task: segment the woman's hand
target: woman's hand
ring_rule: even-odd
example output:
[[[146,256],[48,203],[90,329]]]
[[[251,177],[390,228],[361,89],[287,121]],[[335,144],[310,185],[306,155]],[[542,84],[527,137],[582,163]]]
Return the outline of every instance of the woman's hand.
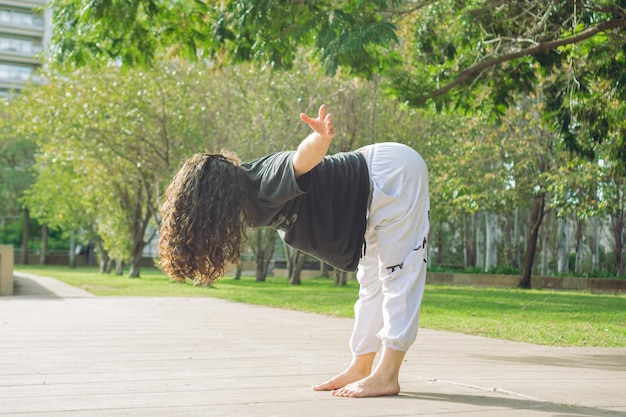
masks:
[[[312,133],[300,143],[293,158],[293,164],[295,176],[298,177],[308,172],[320,163],[327,152],[331,142],[336,133],[335,129],[332,123],[332,114],[326,114],[326,109],[325,105],[321,105],[319,109],[318,117],[313,118],[301,112],[300,116],[301,120],[308,124],[314,132]]]
[[[300,116],[301,120],[310,126],[312,130],[318,134],[323,137],[332,139],[336,134],[335,129],[332,123],[332,114],[326,114],[326,108],[324,104],[322,104],[319,109],[319,113],[317,118],[313,118],[301,112]]]

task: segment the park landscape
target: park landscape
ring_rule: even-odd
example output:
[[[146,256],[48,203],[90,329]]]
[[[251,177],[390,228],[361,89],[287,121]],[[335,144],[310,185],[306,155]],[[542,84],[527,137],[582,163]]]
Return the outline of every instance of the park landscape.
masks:
[[[210,304],[231,312],[232,305],[276,320],[286,314],[294,335],[301,336],[289,320],[319,320],[341,326],[352,317],[359,284],[348,275],[321,267],[319,276],[301,277],[309,257],[284,245],[270,229],[249,230],[241,260],[254,259],[253,270],[234,269],[211,287],[173,282],[158,269],[158,254],[151,249],[158,237],[160,200],[173,174],[190,154],[230,149],[245,161],[270,152],[294,148],[307,132],[298,122],[299,112],[310,113],[324,102],[333,114],[338,133],[330,152],[351,151],[370,143],[397,141],[418,149],[429,166],[431,205],[428,263],[430,272],[504,274],[515,277],[515,284],[505,288],[428,283],[419,324],[426,331],[426,356],[441,366],[436,336],[455,341],[455,333],[511,354],[508,360],[490,358],[496,377],[483,366],[475,379],[464,374],[453,384],[437,383],[437,368],[409,368],[411,375],[431,374],[407,384],[430,395],[406,394],[427,404],[425,415],[435,415],[443,404],[427,405],[437,397],[446,406],[461,403],[472,412],[505,409],[512,415],[571,415],[625,416],[626,406],[614,389],[624,382],[626,335],[626,295],[622,292],[556,291],[532,286],[534,276],[624,281],[626,226],[626,2],[601,0],[499,1],[257,1],[189,2],[52,0],[46,6],[54,10],[52,37],[36,80],[18,91],[7,91],[0,99],[0,244],[15,247],[15,274],[51,277],[96,296],[68,301],[70,314],[44,298],[37,308],[28,297],[0,298],[6,334],[29,340],[18,319],[38,329],[36,319],[25,312],[43,308],[56,318],[76,317],[76,311],[96,311],[95,329],[106,329],[106,319],[97,312],[119,307],[117,324],[127,322],[124,311],[133,311],[141,325],[154,330],[150,321],[125,303],[150,306],[164,322],[170,313],[163,303],[177,305],[187,299],[197,317],[187,319],[194,330],[183,334],[205,347],[200,331],[217,323],[203,313]],[[53,350],[49,357],[26,342],[24,352],[3,377],[7,410],[20,411],[25,398],[49,398],[36,374],[43,363],[67,360],[63,352]],[[521,371],[521,363],[533,363],[532,373],[550,375],[526,391],[515,381],[506,381],[498,361]],[[259,336],[260,353],[288,352],[288,365],[329,367],[295,352],[283,338],[280,346]],[[144,402],[136,409],[124,398],[123,412],[150,415],[151,394],[169,389],[148,383],[153,393],[130,386]],[[550,396],[550,378],[579,379],[603,394],[587,395],[575,385]],[[56,323],[40,342],[53,347],[73,338],[72,331]],[[86,395],[73,367],[66,382],[48,374],[62,404],[64,384]],[[112,352],[103,364],[95,360],[89,380],[118,360],[146,381],[146,370],[133,368]],[[117,390],[104,383],[107,404],[96,406],[102,416],[110,412]],[[471,349],[458,363],[470,364],[485,359]],[[272,276],[277,261],[285,262],[289,277]],[[12,339],[0,338],[0,352],[16,352]],[[89,404],[71,400],[75,410],[89,416]],[[269,396],[267,413],[282,409],[279,400]],[[237,380],[226,376],[226,396],[233,394]],[[125,342],[98,332],[97,341],[113,338],[122,351]],[[488,385],[500,377],[511,392]],[[168,347],[165,362],[182,360]],[[146,349],[141,340],[130,338],[129,346]],[[48,411],[63,415],[64,407],[51,405]],[[295,400],[302,404],[310,393],[301,391]],[[77,328],[88,335],[90,325],[80,322]],[[149,358],[158,357],[158,349],[147,348]],[[44,410],[34,400],[30,413]],[[168,322],[167,328],[174,333],[182,328]],[[212,382],[210,369],[199,380]],[[172,373],[188,383],[190,374]],[[395,412],[413,416],[413,407]],[[321,403],[323,409],[332,410],[333,403]],[[256,354],[243,352],[243,362]]]

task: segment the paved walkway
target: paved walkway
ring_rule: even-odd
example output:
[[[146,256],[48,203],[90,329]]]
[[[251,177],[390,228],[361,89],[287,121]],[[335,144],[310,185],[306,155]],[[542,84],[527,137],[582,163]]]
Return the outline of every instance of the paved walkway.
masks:
[[[626,349],[568,348],[544,347],[422,329],[412,350],[408,353],[401,375],[402,392],[399,396],[363,399],[333,398],[329,393],[310,391],[310,386],[341,371],[350,359],[347,343],[353,321],[349,320],[235,303],[209,298],[96,297],[52,279],[21,275],[16,278],[17,296],[0,298],[0,416],[32,417],[167,416],[288,417],[449,416],[476,417],[503,416],[570,417],[605,416],[626,417]]]

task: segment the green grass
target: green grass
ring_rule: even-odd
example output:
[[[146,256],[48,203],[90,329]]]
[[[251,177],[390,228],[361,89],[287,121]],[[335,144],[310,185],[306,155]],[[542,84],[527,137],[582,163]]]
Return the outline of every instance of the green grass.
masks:
[[[421,327],[545,345],[567,346],[626,347],[626,295],[596,294],[577,292],[461,287],[428,285],[424,297],[420,323]],[[229,277],[222,278],[213,289],[173,282],[158,270],[143,268],[141,278],[132,279],[127,277],[100,274],[93,268],[70,269],[66,267],[17,266],[15,270],[54,277],[64,282],[102,296],[166,296],[181,297],[208,296],[242,302],[343,317],[353,317],[353,305],[358,295],[358,284],[351,280],[346,287],[335,287],[332,280],[320,278],[306,279],[301,286],[289,286],[286,278],[270,278],[264,283],[258,283],[250,276],[237,281]]]
[[[429,286],[425,295],[422,310],[422,326],[427,327],[489,337],[547,345],[568,346],[626,347],[626,295],[594,294],[579,292],[558,292],[554,291],[439,286]]]

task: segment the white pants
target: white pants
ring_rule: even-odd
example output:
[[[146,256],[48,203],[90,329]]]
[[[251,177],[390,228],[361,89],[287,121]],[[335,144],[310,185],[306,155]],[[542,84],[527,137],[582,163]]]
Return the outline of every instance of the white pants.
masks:
[[[378,351],[381,345],[400,351],[407,351],[416,339],[420,309],[426,278],[426,245],[429,228],[429,213],[428,170],[422,157],[410,147],[395,143],[380,143],[361,148],[366,158],[372,183],[372,196],[368,214],[365,256],[361,258],[357,272],[357,278],[360,284],[359,299],[355,305],[355,324],[349,346],[355,356]]]

